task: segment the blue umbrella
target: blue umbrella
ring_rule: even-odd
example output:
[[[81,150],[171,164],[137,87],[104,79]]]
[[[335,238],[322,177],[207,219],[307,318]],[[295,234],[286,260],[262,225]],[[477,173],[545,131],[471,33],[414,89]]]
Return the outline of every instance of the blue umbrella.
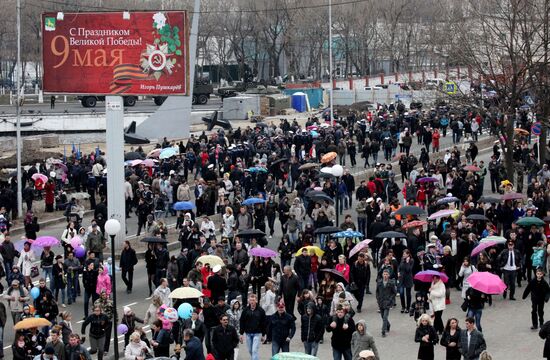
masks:
[[[173,205],[173,209],[177,211],[186,210],[191,210],[195,209],[195,205],[193,203],[189,202],[181,201],[182,202],[177,202]]]
[[[162,150],[159,156],[159,159],[166,159],[171,157],[177,154],[179,152],[174,148],[166,148]]]
[[[310,133],[313,138],[315,138],[319,137],[319,133],[317,131],[313,130],[311,130]]]
[[[442,198],[437,201],[437,205],[452,203],[460,201],[459,199],[453,196],[449,196]]]
[[[259,172],[267,172],[267,169],[259,167],[252,167],[247,170],[252,173]]]
[[[263,204],[267,201],[264,199],[262,199],[253,197],[247,199],[242,202],[242,205],[251,206],[249,205],[259,204]]]
[[[363,233],[357,231],[345,230],[347,231],[342,231],[332,234],[331,233],[331,237],[340,238],[350,238],[359,237],[363,238],[364,237]]]

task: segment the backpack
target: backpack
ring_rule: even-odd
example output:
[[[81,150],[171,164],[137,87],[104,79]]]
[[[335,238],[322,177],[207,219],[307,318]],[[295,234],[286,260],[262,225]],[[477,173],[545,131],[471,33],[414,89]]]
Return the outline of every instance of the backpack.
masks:
[[[542,249],[537,249],[539,250],[535,250],[531,257],[532,264],[534,268],[542,267],[543,266],[544,258],[544,250]]]

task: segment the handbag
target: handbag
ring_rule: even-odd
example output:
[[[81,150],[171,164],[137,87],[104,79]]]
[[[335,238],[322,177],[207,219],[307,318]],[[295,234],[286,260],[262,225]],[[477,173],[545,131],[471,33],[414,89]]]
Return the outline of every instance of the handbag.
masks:
[[[358,289],[358,287],[356,283],[354,282],[352,282],[349,286],[349,291],[357,291]]]
[[[465,299],[461,306],[462,311],[466,312],[468,308],[468,301]]]
[[[39,276],[39,271],[37,266],[32,266],[31,269],[30,273],[30,277],[33,278]]]

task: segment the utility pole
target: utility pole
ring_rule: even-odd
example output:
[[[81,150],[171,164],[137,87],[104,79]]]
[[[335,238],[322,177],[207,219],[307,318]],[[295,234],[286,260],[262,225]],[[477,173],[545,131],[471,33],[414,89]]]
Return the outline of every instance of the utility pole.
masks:
[[[329,84],[330,90],[329,97],[330,119],[332,127],[335,125],[333,109],[333,90],[334,92],[333,83],[333,70],[332,47],[332,0],[329,0],[329,22],[328,20],[329,26],[329,37],[328,41],[329,49]]]
[[[18,216],[23,216],[22,203],[22,168],[21,159],[22,147],[21,130],[20,107],[20,90],[21,86],[20,82],[21,62],[21,4],[20,0],[17,0],[16,10],[17,24],[17,56],[16,79],[16,88],[17,92],[16,103],[16,150],[17,172],[17,206]]]

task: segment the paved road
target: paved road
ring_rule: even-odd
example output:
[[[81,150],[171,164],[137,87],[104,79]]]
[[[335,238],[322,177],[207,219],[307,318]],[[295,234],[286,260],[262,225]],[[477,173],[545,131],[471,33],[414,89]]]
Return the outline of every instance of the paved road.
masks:
[[[500,297],[495,297],[492,307],[487,307],[484,312],[482,322],[489,350],[493,353],[494,359],[534,359],[541,358],[543,342],[539,339],[537,334],[530,330],[530,302],[519,300],[515,302],[505,301]],[[361,319],[366,320],[369,332],[373,334],[383,359],[415,359],[418,346],[413,342],[415,327],[414,322],[409,316],[402,314],[395,308],[390,314],[390,319],[392,326],[388,337],[382,338],[380,334],[381,321],[377,309],[374,295],[366,295],[363,312],[356,315],[356,320]],[[136,269],[135,276],[134,293],[127,295],[117,272],[118,296],[118,307],[119,311],[126,305],[131,306],[139,316],[143,316],[149,303],[144,264],[141,260]],[[452,302],[443,313],[444,320],[452,316],[457,317],[463,324],[464,314],[459,307],[461,303],[460,294],[453,289],[452,294]],[[81,324],[76,322],[83,318],[83,310],[82,299],[80,298],[67,309],[73,312],[73,325],[78,331]],[[330,337],[325,333],[325,343],[320,345],[319,354],[320,359],[331,359]],[[56,225],[43,230],[43,235],[61,236],[62,225]],[[291,351],[304,351],[298,333],[290,344]],[[5,335],[5,346],[9,346],[13,340],[13,333],[10,329],[12,324],[9,319]],[[277,246],[281,235],[278,223],[276,223],[277,231],[268,246],[274,250]],[[271,355],[271,347],[263,344],[260,349],[260,359],[268,359]],[[444,359],[444,349],[439,345],[436,349],[436,359]],[[249,359],[245,348],[242,344],[238,359]],[[129,233],[134,235],[135,227],[135,218],[129,220]],[[489,153],[484,151],[479,158],[488,161]],[[485,182],[485,190],[490,192],[488,180]],[[519,289],[516,298],[520,298],[523,289]],[[9,348],[6,355],[9,359]],[[355,213],[351,212],[355,218]]]
[[[62,113],[66,110],[70,113],[88,113],[93,110],[90,108],[84,108],[80,102],[70,99],[65,103],[62,96],[59,96],[54,109],[50,109],[49,97],[42,105],[35,102],[27,101],[22,107],[22,113],[26,115],[30,111],[36,114],[39,110],[42,114],[58,114]],[[134,107],[128,107],[128,111],[133,112],[142,112],[151,113],[156,111],[160,106],[155,105],[152,99],[147,99],[145,100],[139,100]],[[198,111],[217,110],[223,105],[220,97],[212,96],[207,105],[193,105],[192,109]],[[5,105],[0,105],[0,114],[8,114],[15,115],[15,106]],[[105,106],[103,102],[98,102],[97,106],[93,109],[97,112],[102,114],[105,110]]]

